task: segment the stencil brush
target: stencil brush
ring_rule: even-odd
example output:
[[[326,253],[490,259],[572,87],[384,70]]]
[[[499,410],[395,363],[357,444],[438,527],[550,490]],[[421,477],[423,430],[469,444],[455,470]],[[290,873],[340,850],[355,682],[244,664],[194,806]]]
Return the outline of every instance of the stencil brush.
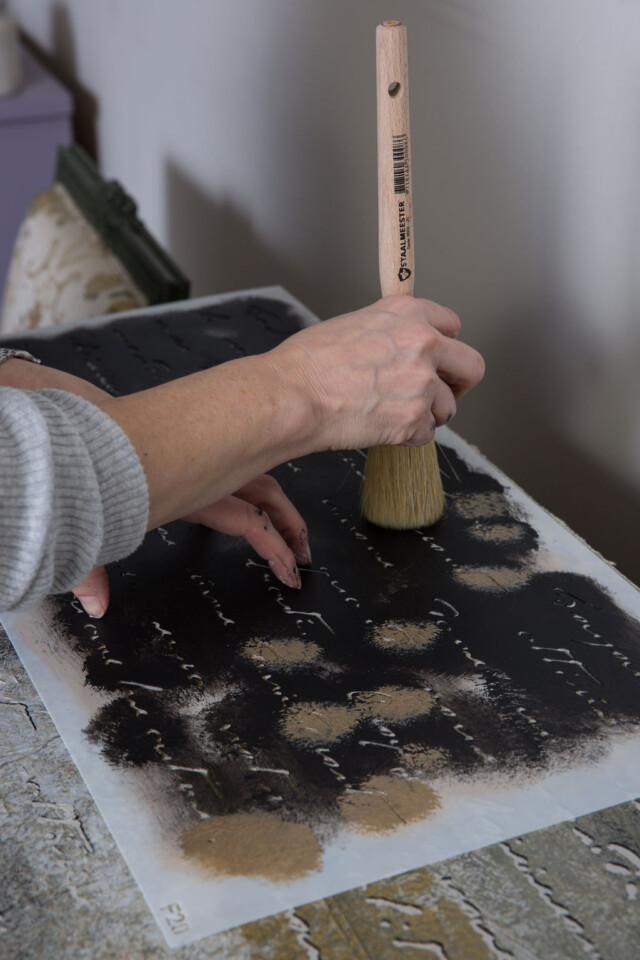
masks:
[[[376,28],[379,255],[379,268],[382,297],[397,294],[414,294],[414,259],[408,86],[407,33],[405,25],[390,19]],[[422,447],[381,446],[369,450],[362,492],[362,510],[368,521],[383,527],[401,529],[429,526],[441,518],[444,507],[444,496],[434,441]]]

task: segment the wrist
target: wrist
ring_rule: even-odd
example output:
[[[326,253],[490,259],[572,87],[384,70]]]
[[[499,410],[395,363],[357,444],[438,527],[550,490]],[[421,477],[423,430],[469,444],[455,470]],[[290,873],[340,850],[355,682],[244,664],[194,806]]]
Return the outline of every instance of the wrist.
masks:
[[[274,430],[279,434],[273,437],[277,444],[286,455],[281,457],[279,462],[308,454],[318,449],[318,434],[322,421],[319,406],[304,367],[289,356],[280,356],[276,349],[249,359],[259,361],[265,394],[272,406]]]
[[[111,398],[100,404],[101,408],[119,424],[134,446],[146,475],[150,501],[149,524],[150,528],[193,513],[218,501],[279,464],[310,452],[314,429],[305,393],[273,357],[262,354],[231,361],[138,393],[119,398]]]
[[[0,385],[13,387],[18,389],[22,388],[29,389],[32,383],[39,383],[42,377],[42,367],[33,363],[17,357],[8,357],[4,356],[0,365]]]

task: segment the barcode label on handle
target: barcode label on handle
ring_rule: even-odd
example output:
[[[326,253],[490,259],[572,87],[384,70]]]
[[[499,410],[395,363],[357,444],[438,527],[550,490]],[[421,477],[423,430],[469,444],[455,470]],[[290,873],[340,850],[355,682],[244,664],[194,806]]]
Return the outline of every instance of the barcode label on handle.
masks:
[[[393,145],[393,156],[394,194],[406,194],[408,191],[409,169],[409,147],[407,134],[403,134],[392,137]]]

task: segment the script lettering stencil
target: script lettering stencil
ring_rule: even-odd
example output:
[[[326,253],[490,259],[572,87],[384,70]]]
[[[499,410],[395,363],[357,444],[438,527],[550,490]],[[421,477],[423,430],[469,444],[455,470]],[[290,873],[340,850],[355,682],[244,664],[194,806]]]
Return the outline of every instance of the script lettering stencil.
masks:
[[[433,528],[399,533],[380,530],[360,519],[358,501],[364,457],[360,451],[318,454],[282,466],[274,472],[309,524],[314,560],[297,592],[282,586],[244,543],[178,522],[149,534],[139,552],[110,568],[111,607],[103,621],[92,621],[70,595],[54,598],[35,611],[5,618],[5,625],[170,944],[177,945],[240,923],[632,798],[640,793],[640,603],[639,592],[450,431],[441,430],[439,442],[447,504],[445,518]],[[37,344],[43,360],[105,383],[120,393],[271,346],[299,323],[289,297],[248,296],[60,334]]]

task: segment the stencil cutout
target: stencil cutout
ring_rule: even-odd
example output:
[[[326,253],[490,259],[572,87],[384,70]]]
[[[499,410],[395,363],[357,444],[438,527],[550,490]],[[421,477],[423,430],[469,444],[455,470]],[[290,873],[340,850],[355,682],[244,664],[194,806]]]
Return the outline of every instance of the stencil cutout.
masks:
[[[297,592],[282,586],[244,543],[180,522],[149,534],[139,552],[110,568],[111,608],[103,621],[91,621],[69,594],[34,611],[4,619],[7,629],[170,944],[179,945],[228,927],[631,798],[640,792],[640,602],[637,590],[447,429],[438,435],[447,503],[444,519],[433,528],[402,533],[379,530],[360,519],[358,498],[364,457],[359,451],[322,454],[284,465],[274,472],[309,524],[314,561]],[[295,302],[260,295],[197,305],[190,312],[150,311],[148,317],[62,333],[37,345],[43,360],[125,392],[248,352],[267,349],[299,324]]]

